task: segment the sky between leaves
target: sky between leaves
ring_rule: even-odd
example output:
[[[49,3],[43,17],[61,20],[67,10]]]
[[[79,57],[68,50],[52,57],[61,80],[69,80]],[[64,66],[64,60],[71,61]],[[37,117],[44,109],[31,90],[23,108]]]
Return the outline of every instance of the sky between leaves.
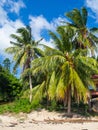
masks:
[[[32,34],[35,40],[39,40],[41,37],[45,37],[44,38],[43,42],[49,45],[50,45],[51,39],[49,38],[47,30],[50,30],[55,31],[56,27],[57,26],[61,24],[61,21],[66,21],[68,20],[65,16],[64,14],[69,11],[70,11],[75,8],[77,8],[79,9],[84,6],[88,8],[87,9],[89,13],[88,23],[88,27],[94,27],[92,26],[98,27],[98,0],[0,0],[0,52],[4,51],[4,49],[10,46],[10,40],[13,40],[10,38],[10,34],[15,33],[17,28],[19,28],[26,25],[30,25],[32,29]]]

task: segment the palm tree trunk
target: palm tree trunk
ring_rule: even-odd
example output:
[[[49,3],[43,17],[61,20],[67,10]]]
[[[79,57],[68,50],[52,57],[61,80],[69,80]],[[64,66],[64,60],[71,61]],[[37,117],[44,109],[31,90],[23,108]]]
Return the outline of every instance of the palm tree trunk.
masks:
[[[70,85],[68,92],[68,109],[67,110],[69,116],[71,113],[71,87]]]
[[[32,81],[31,74],[29,74],[29,78],[30,90],[30,100],[29,98],[31,104],[32,98]]]

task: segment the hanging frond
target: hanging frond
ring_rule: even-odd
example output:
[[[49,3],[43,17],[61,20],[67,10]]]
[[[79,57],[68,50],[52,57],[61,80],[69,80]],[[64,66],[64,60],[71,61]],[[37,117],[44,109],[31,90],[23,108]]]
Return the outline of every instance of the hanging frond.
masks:
[[[83,100],[85,102],[87,102],[86,92],[87,94],[88,90],[85,85],[84,85],[77,72],[73,70],[74,75],[73,73],[74,77],[73,78],[73,84],[75,89],[76,87],[77,93],[78,94],[76,100],[79,99],[80,101]],[[74,90],[74,89],[73,88],[73,90]],[[74,91],[74,93],[75,93],[75,92]]]
[[[44,51],[43,51],[40,49],[36,47],[33,47],[33,48],[35,52],[38,56],[44,57],[45,55]]]
[[[66,88],[67,88],[64,83],[64,79],[63,81],[62,76],[59,80],[58,85],[57,83],[57,88],[55,94],[56,92],[56,99],[58,100],[62,100],[63,101],[65,97]]]
[[[7,47],[9,48],[5,49],[6,52],[10,54],[14,54],[14,53],[19,51],[19,47]]]
[[[12,36],[10,37],[14,39],[19,43],[23,43],[24,42],[22,37],[19,36],[14,34],[9,35]],[[12,44],[13,44],[13,43],[12,42]]]
[[[56,96],[56,92],[55,94],[56,91],[57,85],[57,79],[55,75],[56,75],[55,72],[53,72],[50,78],[48,92],[49,97],[52,101]]]
[[[62,51],[63,50],[62,46],[62,42],[61,41],[56,34],[50,31],[49,32],[49,33],[51,37],[54,41],[54,43],[57,49],[61,50]]]
[[[32,104],[34,100],[35,101],[40,102],[44,96],[43,94],[45,90],[45,80],[42,84],[37,86],[32,89],[33,101],[32,100]]]
[[[48,69],[52,70],[56,68],[58,63],[60,64],[64,63],[66,59],[62,56],[58,55],[55,55],[51,56],[47,56],[40,58],[38,58],[32,61],[32,67],[33,73],[34,71],[37,67],[41,66],[46,70],[50,70]]]
[[[22,47],[23,45],[21,43],[17,43],[12,41],[10,41],[11,44],[18,47]]]

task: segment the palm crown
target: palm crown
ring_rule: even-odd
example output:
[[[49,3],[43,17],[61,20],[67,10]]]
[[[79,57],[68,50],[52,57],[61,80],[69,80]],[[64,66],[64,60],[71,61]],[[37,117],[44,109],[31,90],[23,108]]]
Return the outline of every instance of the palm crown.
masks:
[[[48,74],[47,80],[43,81],[42,84],[34,88],[35,96],[33,96],[38,98],[38,94],[36,97],[36,93],[37,95],[40,89],[42,93],[46,90],[48,95],[49,99],[63,100],[64,104],[67,103],[68,105],[68,113],[70,113],[71,108],[71,96],[73,96],[78,102],[81,100],[82,100],[86,101],[87,99],[86,93],[89,91],[88,88],[88,86],[92,84],[92,86],[94,86],[93,82],[91,78],[92,74],[97,73],[98,73],[97,67],[97,63],[95,59],[88,57],[86,57],[82,55],[79,53],[76,54],[76,51],[71,51],[72,49],[72,37],[68,37],[68,32],[60,27],[58,28],[61,29],[57,35],[52,32],[49,32],[54,40],[53,44],[54,43],[56,47],[56,49],[52,48],[46,46],[45,49],[45,57],[44,57],[37,59],[36,59],[32,62],[33,66],[32,71],[33,69],[33,74],[38,74],[36,73],[41,72],[45,73],[45,71],[47,76]],[[66,37],[64,38],[66,35],[68,40],[66,42]],[[44,95],[40,93],[42,96]],[[40,95],[40,100],[41,98],[41,96]],[[62,31],[63,30],[63,34]]]
[[[96,27],[89,29],[87,27],[87,23],[88,13],[86,9],[86,8],[83,7],[80,12],[78,9],[75,9],[67,13],[66,14],[66,15],[69,19],[71,22],[67,23],[67,25],[74,29],[76,32],[76,36],[77,42],[76,47],[81,48],[79,47],[84,48],[90,47],[88,48],[96,47],[94,46],[98,43],[98,39],[94,34],[97,30],[98,32],[98,28],[94,28]]]
[[[30,97],[30,101],[31,103],[32,95],[32,79],[30,71],[31,65],[31,61],[36,58],[39,56],[37,55],[41,55],[41,51],[38,47],[38,43],[42,40],[40,40],[36,42],[32,39],[31,30],[31,29],[28,25],[26,28],[24,27],[17,29],[17,31],[18,35],[14,34],[11,35],[11,36],[15,41],[16,42],[11,41],[11,43],[13,46],[6,49],[7,52],[13,54],[15,62],[14,69],[15,71],[19,64],[20,65],[23,67],[23,72],[29,70],[29,74],[28,74],[30,86],[30,91],[31,89],[30,94],[31,92]]]

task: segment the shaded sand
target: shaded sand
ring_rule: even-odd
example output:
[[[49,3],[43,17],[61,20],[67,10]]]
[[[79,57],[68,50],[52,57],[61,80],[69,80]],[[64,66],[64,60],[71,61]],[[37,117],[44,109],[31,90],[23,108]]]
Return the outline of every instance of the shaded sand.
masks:
[[[73,114],[72,118],[68,118],[64,113],[50,112],[47,111],[43,109],[44,110],[38,111],[34,111],[29,114],[19,113],[21,114],[15,115],[8,114],[4,115],[0,115],[0,130],[98,130],[98,117],[90,118],[85,118],[81,116]]]

